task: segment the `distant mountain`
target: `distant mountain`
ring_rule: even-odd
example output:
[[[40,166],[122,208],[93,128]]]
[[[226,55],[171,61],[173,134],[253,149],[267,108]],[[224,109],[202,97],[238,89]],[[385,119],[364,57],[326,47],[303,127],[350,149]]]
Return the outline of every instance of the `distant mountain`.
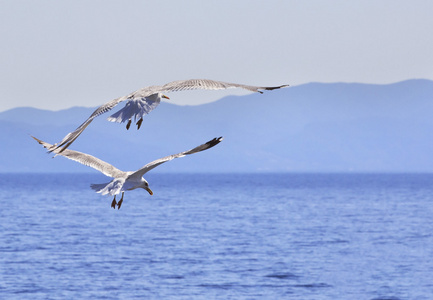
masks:
[[[196,106],[180,106],[164,103],[145,118],[139,132],[132,126],[128,132],[123,125],[107,122],[103,116],[96,119],[72,145],[72,149],[92,154],[124,170],[134,170],[154,159],[189,149],[218,136],[224,136],[226,140],[211,150],[162,165],[151,172],[385,172],[433,172],[433,82],[426,80],[409,80],[393,84],[379,85],[351,83],[312,83],[260,94],[226,97],[212,103]],[[83,122],[95,108],[74,108],[55,112],[30,108],[18,108],[0,113],[0,172],[92,172],[89,168],[60,157],[53,159],[29,135],[35,136],[50,143],[57,142]]]

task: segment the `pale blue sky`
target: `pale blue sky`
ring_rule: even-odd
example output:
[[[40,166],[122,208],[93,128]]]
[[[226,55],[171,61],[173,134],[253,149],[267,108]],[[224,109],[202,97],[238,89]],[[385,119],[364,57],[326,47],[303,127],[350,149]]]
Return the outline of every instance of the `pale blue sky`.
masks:
[[[309,82],[339,82],[390,83],[412,78],[433,79],[433,0],[393,1],[280,1],[276,0],[258,1],[237,0],[199,1],[113,1],[107,0],[39,1],[0,0],[0,32],[1,36],[0,77],[0,112],[20,105],[55,110],[78,106],[96,106],[147,85],[157,85],[180,79],[205,78],[257,85],[303,84]],[[224,94],[216,92],[184,92],[170,95],[174,104],[197,104],[215,100]]]

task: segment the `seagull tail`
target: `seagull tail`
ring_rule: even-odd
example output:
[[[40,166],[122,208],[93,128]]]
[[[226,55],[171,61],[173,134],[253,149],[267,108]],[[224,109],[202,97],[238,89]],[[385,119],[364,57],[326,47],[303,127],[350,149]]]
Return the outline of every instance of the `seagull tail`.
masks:
[[[91,184],[90,187],[98,193],[102,193],[103,192],[105,187],[106,187],[108,183],[103,183],[101,184]]]
[[[157,107],[160,101],[148,101],[137,99],[139,100],[132,100],[128,101],[124,107],[106,119],[109,121],[112,122],[122,123],[130,120],[134,118],[135,121],[137,121]]]
[[[123,191],[122,189],[125,179],[121,179],[117,178],[107,183],[97,184],[91,184],[90,187],[98,193],[102,193],[100,194],[105,195],[109,194],[112,195],[116,195]]]

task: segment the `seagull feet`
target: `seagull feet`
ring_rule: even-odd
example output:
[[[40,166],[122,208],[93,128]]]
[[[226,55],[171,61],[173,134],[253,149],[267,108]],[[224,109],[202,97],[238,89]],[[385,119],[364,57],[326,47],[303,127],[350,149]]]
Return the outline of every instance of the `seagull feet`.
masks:
[[[139,130],[143,121],[142,117],[136,124],[137,126],[137,130]]]
[[[126,129],[129,130],[132,120],[130,118],[126,126]]]
[[[111,206],[114,210],[117,203],[116,200],[116,196],[114,196],[114,198],[111,204]]]
[[[119,210],[123,202],[123,199],[121,199],[117,204]]]
[[[122,196],[120,200],[117,204],[118,206],[118,208],[119,210],[123,202],[124,192],[122,192]]]

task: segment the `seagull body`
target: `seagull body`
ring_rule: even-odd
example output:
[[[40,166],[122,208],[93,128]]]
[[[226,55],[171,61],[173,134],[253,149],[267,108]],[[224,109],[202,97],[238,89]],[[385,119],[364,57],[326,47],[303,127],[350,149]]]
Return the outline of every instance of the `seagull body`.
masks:
[[[126,172],[118,169],[112,165],[91,155],[76,151],[67,149],[62,151],[57,150],[52,151],[56,154],[78,162],[82,164],[93,168],[99,171],[105,175],[113,178],[110,182],[99,184],[91,184],[91,188],[102,195],[106,195],[108,194],[114,196],[111,207],[115,208],[117,203],[119,209],[123,201],[123,196],[125,191],[133,190],[139,188],[144,188],[150,195],[154,195],[148,183],[143,177],[144,174],[163,163],[171,160],[177,158],[203,151],[211,148],[221,142],[223,138],[219,137],[211,140],[206,143],[189,150],[177,154],[171,155],[152,161],[136,171],[130,171]],[[46,149],[50,149],[53,145],[52,145],[34,137],[33,138]],[[116,201],[116,196],[120,193],[122,193],[122,197],[118,203]]]
[[[161,86],[151,86],[143,88],[133,92],[128,95],[115,99],[102,105],[95,110],[86,121],[85,121],[74,131],[66,135],[61,142],[55,144],[48,148],[49,152],[54,152],[59,154],[70,146],[93,120],[95,118],[111,110],[121,102],[127,101],[124,107],[109,117],[108,120],[112,122],[116,122],[120,123],[127,122],[126,128],[129,129],[133,118],[137,125],[137,129],[139,129],[143,120],[142,117],[150,112],[158,106],[162,98],[169,99],[164,93],[179,91],[203,89],[210,90],[218,90],[232,88],[240,88],[255,92],[264,93],[260,90],[275,90],[289,85],[284,85],[272,87],[263,87],[246,85],[205,79],[192,79],[184,80],[174,81]]]

